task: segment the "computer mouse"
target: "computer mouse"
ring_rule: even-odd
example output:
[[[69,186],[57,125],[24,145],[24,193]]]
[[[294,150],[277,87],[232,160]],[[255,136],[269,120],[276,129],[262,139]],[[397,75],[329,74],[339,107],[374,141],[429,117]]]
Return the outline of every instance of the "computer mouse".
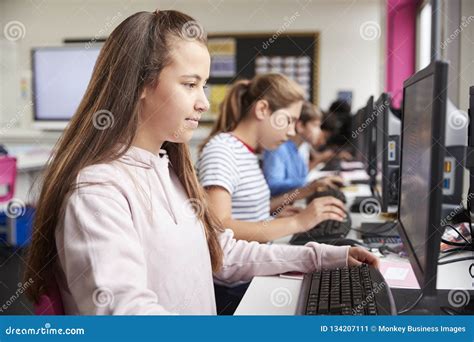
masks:
[[[347,200],[344,194],[344,193],[339,190],[333,189],[328,189],[324,191],[320,191],[313,193],[313,195],[309,197],[307,201],[308,203],[312,201],[313,199],[317,198],[330,196],[338,199],[344,203],[346,203]]]

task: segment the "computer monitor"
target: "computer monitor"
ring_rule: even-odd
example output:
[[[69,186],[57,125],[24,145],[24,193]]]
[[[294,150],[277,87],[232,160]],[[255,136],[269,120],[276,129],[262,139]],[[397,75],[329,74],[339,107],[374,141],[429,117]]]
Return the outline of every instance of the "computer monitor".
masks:
[[[74,46],[33,48],[31,53],[33,74],[32,78],[34,123],[35,127],[43,129],[63,129],[75,112],[82,98],[89,83],[93,69],[100,51],[100,46],[96,45],[88,47],[85,45],[78,45]]]
[[[400,150],[400,132],[401,122],[390,109],[391,101],[390,95],[386,93],[382,93],[375,103],[375,109],[376,150],[375,157],[376,173],[372,176],[375,187],[372,192],[380,204],[382,212],[389,212],[389,206],[394,206],[398,204],[398,184],[399,180]]]
[[[370,178],[370,185],[372,192],[375,187],[375,178],[377,170],[376,159],[376,114],[374,108],[374,98],[372,95],[368,100],[365,109],[365,113],[367,128],[366,127],[367,133],[365,134],[366,144],[366,152],[367,150],[366,159],[366,166],[367,172]]]
[[[469,119],[470,119],[468,127],[468,146],[473,148],[474,144],[474,124],[473,120],[474,114],[474,86],[470,86],[469,107]],[[469,176],[469,196],[472,190],[473,192],[474,190],[474,171],[470,171]],[[474,208],[470,208],[471,210]]]
[[[465,213],[460,211],[464,188],[464,162],[466,150],[466,146],[468,141],[468,118],[467,114],[457,108],[448,97],[446,108],[446,113],[445,148],[444,170],[443,191],[443,202],[442,217],[448,223],[455,223],[465,222]],[[453,216],[454,212],[458,213]]]
[[[362,160],[362,156],[361,156],[363,148],[362,146],[363,142],[362,139],[362,135],[360,132],[359,127],[361,127],[364,117],[365,107],[358,110],[351,118],[351,138],[350,142],[353,149],[354,155],[357,160]]]
[[[436,278],[441,236],[442,232],[440,228],[441,212],[445,130],[447,75],[448,64],[441,61],[435,61],[426,68],[420,71],[404,82],[401,144],[400,193],[398,212],[398,230],[409,256],[410,262],[420,286],[425,296],[436,297]]]
[[[366,106],[358,110],[356,114],[353,119],[352,132],[352,136],[353,140],[352,144],[356,150],[355,155],[356,159],[364,163],[364,167],[368,173],[371,169],[369,164],[369,149],[370,143],[373,138],[374,133],[372,130],[374,126],[373,99],[372,95],[368,100]]]

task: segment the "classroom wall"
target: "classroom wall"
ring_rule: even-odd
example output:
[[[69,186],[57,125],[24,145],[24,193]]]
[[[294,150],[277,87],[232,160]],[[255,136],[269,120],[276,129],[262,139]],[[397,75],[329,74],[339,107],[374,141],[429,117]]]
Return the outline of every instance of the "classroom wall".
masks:
[[[252,32],[259,31],[276,32],[285,22],[285,17],[289,18],[297,12],[297,19],[289,26],[288,31],[319,31],[321,35],[320,50],[320,106],[325,110],[335,98],[338,90],[352,90],[354,95],[353,103],[355,108],[362,106],[370,95],[377,94],[383,90],[383,73],[384,63],[381,52],[384,38],[382,16],[385,9],[382,1],[374,0],[345,1],[339,0],[306,0],[290,1],[276,0],[270,1],[240,0],[123,1],[103,0],[88,1],[70,0],[1,0],[0,5],[0,21],[2,28],[10,21],[18,19],[25,27],[25,37],[13,44],[2,37],[0,41],[0,124],[9,128],[14,127],[29,128],[31,124],[31,109],[29,89],[30,71],[30,47],[41,46],[61,45],[64,38],[87,37],[108,34],[121,21],[129,15],[140,10],[153,10],[157,8],[181,10],[193,16],[204,25],[208,32]]]

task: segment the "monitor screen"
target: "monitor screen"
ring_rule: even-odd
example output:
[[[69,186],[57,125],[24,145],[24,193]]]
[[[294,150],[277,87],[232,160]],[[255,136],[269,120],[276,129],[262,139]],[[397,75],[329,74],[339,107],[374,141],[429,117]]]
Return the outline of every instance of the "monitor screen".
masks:
[[[94,66],[101,48],[93,47],[87,49],[84,45],[76,47],[42,48],[33,49],[32,54],[33,82],[33,97],[35,121],[68,121],[74,114],[84,94],[90,80]]]
[[[420,265],[424,265],[426,261],[425,249],[426,237],[426,230],[428,226],[428,217],[430,213],[429,203],[431,170],[432,126],[432,98],[434,83],[434,74],[406,88],[404,102],[404,112],[403,148],[401,168],[400,217]]]
[[[446,104],[447,63],[437,61],[414,75],[404,83],[402,142],[400,173],[400,194],[398,212],[399,226],[398,228],[419,283],[425,293],[436,291],[436,281],[437,263],[441,238],[440,222],[441,218],[444,147]]]

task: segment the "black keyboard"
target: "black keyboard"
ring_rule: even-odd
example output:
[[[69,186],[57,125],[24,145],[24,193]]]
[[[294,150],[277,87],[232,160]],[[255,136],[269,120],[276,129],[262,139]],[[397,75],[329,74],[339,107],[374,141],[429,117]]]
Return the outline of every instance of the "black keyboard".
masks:
[[[346,267],[332,270],[325,270],[312,273],[305,275],[298,304],[298,313],[305,315],[396,315],[396,310],[391,292],[383,277],[377,269],[366,264],[359,266]]]
[[[402,243],[401,237],[397,236],[384,236],[386,237],[378,236],[370,236],[368,237],[364,237],[363,240],[364,244],[365,244],[370,248],[378,248],[384,246],[393,247],[398,245]]]
[[[342,169],[341,166],[341,160],[338,158],[334,158],[325,163],[324,167],[320,170],[323,171],[339,171]]]
[[[402,243],[400,236],[398,235],[397,224],[391,221],[383,223],[377,222],[368,222],[362,223],[360,229],[361,233],[361,237],[364,243],[370,248],[379,248],[385,246],[393,248]]]
[[[331,196],[336,198],[342,201],[342,202],[346,203],[346,197],[342,191],[332,188],[328,188],[328,189],[324,191],[320,191],[316,192],[311,196],[307,198],[307,203],[311,202],[313,199],[327,196]]]
[[[338,239],[345,238],[351,229],[352,223],[349,214],[345,221],[341,222],[332,220],[323,221],[312,229],[308,231],[296,234],[295,233],[290,241],[290,244],[295,245],[303,245],[311,241],[315,241],[321,243],[334,244]]]

